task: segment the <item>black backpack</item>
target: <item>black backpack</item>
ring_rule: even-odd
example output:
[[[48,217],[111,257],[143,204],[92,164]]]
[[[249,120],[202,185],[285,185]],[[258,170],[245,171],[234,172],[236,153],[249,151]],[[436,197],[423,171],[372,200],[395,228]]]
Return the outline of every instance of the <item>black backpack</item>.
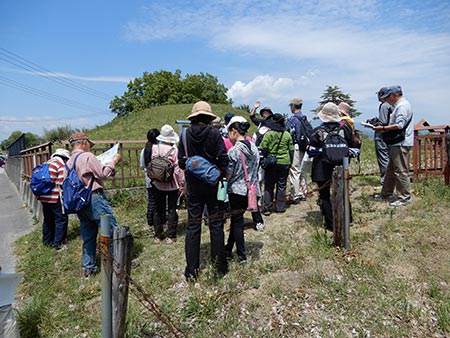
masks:
[[[167,182],[171,180],[173,176],[174,170],[173,164],[168,158],[170,154],[174,150],[173,146],[163,157],[159,152],[159,144],[158,146],[158,155],[151,160],[148,165],[147,170],[148,177],[153,180],[161,182]]]
[[[330,128],[325,127],[321,128],[321,140],[323,140],[323,148],[324,160],[328,163],[334,165],[343,165],[343,158],[349,156],[349,148],[347,140],[345,138],[345,131],[341,126],[337,125]]]
[[[300,122],[301,126],[300,131],[301,131],[299,137],[297,134],[295,142],[299,145],[299,149],[302,151],[306,151],[308,146],[310,143],[310,138],[312,134],[313,130],[313,128],[309,121],[308,121],[306,116],[302,116],[300,117],[296,115],[295,116]]]

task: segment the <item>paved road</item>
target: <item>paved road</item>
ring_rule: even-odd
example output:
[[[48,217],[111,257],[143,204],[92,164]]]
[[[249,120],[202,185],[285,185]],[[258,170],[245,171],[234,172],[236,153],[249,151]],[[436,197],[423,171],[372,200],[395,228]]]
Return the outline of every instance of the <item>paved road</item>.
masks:
[[[0,264],[4,270],[10,270],[14,269],[16,260],[13,253],[14,247],[14,241],[25,234],[29,232],[33,229],[33,221],[30,213],[21,200],[17,189],[7,176],[3,168],[0,168]]]

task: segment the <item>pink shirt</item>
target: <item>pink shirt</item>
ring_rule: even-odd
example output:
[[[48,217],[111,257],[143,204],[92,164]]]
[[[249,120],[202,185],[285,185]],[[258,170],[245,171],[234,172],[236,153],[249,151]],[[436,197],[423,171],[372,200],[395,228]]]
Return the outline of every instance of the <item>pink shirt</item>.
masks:
[[[158,190],[165,191],[169,191],[178,190],[182,185],[184,188],[184,172],[179,168],[178,161],[178,150],[177,148],[165,143],[160,143],[162,144],[157,144],[153,145],[152,150],[152,159],[160,154],[164,156],[173,148],[174,150],[170,153],[168,158],[172,163],[174,167],[174,173],[171,181],[167,182],[161,182],[153,180],[151,182]]]
[[[233,148],[233,145],[229,138],[224,138],[224,141],[227,153],[231,148],[232,146]],[[254,140],[249,136],[245,136],[245,138],[247,141],[254,142]]]
[[[81,150],[74,150],[70,159],[68,160],[67,165],[69,169],[72,168],[75,157],[78,153],[82,153],[78,158],[76,164],[76,171],[78,176],[88,188],[92,181],[92,191],[105,188],[103,182],[109,177],[115,174],[115,165],[112,163],[108,163],[104,165],[100,162],[94,154],[90,152],[84,152]]]

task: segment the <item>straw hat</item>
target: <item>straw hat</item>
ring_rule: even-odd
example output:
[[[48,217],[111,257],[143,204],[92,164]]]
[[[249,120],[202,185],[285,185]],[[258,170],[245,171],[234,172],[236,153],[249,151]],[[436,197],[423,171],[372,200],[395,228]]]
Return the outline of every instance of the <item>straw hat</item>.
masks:
[[[178,135],[170,125],[164,125],[161,129],[161,133],[156,139],[163,142],[175,144],[179,142],[179,137]]]
[[[211,117],[211,120],[215,119],[217,116],[213,114],[211,107],[207,102],[203,101],[199,101],[193,105],[191,113],[187,118],[189,120],[199,115],[206,115]]]

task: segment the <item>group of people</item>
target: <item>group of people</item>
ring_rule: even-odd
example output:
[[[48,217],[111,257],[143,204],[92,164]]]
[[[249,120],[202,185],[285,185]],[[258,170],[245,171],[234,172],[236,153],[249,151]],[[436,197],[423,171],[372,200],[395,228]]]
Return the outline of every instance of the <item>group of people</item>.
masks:
[[[286,212],[288,201],[286,189],[289,177],[291,190],[289,196],[290,203],[297,204],[308,197],[307,179],[308,165],[312,157],[311,179],[319,186],[319,200],[325,227],[331,231],[333,226],[329,182],[336,164],[327,158],[326,148],[327,136],[334,133],[350,147],[360,147],[355,136],[354,123],[350,114],[350,106],[344,102],[337,105],[330,102],[322,106],[317,114],[322,123],[313,129],[302,112],[302,99],[294,98],[288,103],[292,114],[286,122],[283,114],[273,113],[270,107],[263,107],[259,112],[260,118],[256,114],[261,102],[256,102],[249,116],[251,121],[257,126],[257,130],[252,136],[248,135],[250,124],[245,117],[227,113],[224,127],[219,123],[220,119],[215,115],[207,102],[201,101],[194,104],[188,119],[191,123],[179,136],[170,125],[165,125],[160,129],[150,129],[147,134],[147,143],[141,152],[140,165],[146,175],[146,186],[148,193],[147,224],[154,228],[154,242],[174,243],[177,239],[177,227],[178,223],[177,206],[181,196],[185,198],[188,216],[185,238],[185,252],[186,264],[184,275],[189,282],[198,278],[200,263],[200,244],[202,220],[207,217],[210,236],[212,262],[218,275],[222,276],[228,272],[228,263],[233,257],[233,247],[241,265],[247,262],[244,235],[244,214],[248,207],[248,192],[250,186],[256,186],[256,193],[264,216]],[[40,197],[44,207],[43,243],[59,249],[64,245],[67,234],[67,217],[61,204],[61,183],[68,168],[72,167],[76,158],[76,172],[85,185],[93,190],[91,204],[78,212],[83,243],[82,261],[85,277],[97,273],[96,256],[96,241],[101,214],[110,214],[112,227],[118,226],[104,193],[104,181],[113,174],[121,156],[116,154],[109,163],[103,164],[89,151],[93,143],[85,133],[74,133],[68,141],[72,147],[72,155],[66,149],[57,149],[50,160],[51,174],[57,184],[48,196]],[[409,103],[405,100],[400,85],[380,89],[377,93],[380,101],[379,117],[380,125],[374,126],[376,148],[383,187],[377,198],[389,200],[394,207],[411,203],[409,177],[409,149],[412,145],[412,112]],[[220,170],[222,180],[226,180],[228,197],[226,202],[218,198],[218,184],[209,184],[186,169],[186,161],[192,156],[200,156]],[[152,180],[147,173],[149,166],[157,158],[165,157],[173,171],[169,179],[164,181]],[[393,130],[405,131],[405,139],[397,144],[386,146],[380,135]],[[264,230],[264,220],[259,210],[252,210],[253,222],[257,230]],[[230,231],[225,242],[224,227],[226,211],[230,216]],[[394,200],[394,190],[398,191],[398,199]]]

